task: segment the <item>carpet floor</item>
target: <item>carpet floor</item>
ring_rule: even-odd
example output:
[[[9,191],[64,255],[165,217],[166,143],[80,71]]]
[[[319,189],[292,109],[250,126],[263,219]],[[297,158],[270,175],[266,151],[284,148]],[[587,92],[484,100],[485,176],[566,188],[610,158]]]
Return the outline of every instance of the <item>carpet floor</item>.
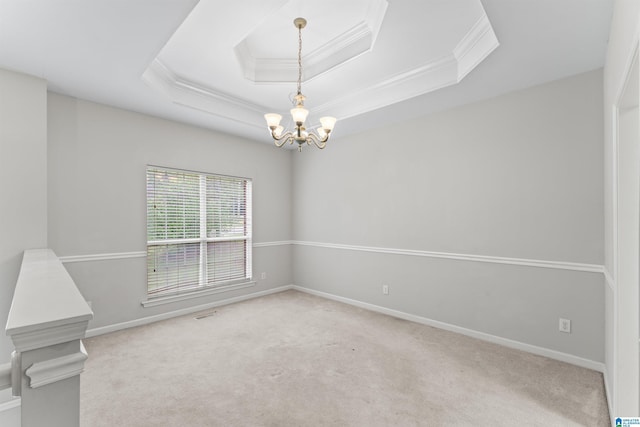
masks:
[[[572,365],[295,291],[281,293],[220,307],[203,312],[84,340],[89,356],[81,381],[81,427],[117,426],[226,426],[599,426],[610,426],[602,374]]]

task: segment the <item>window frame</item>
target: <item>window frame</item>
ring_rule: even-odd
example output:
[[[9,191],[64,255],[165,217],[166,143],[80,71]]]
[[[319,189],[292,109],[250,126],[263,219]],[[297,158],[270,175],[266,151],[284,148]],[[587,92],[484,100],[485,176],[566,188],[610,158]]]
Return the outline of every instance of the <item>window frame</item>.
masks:
[[[147,237],[146,242],[147,260],[146,293],[147,300],[142,303],[145,307],[199,296],[203,294],[217,293],[254,285],[252,274],[252,179],[248,178],[188,170],[151,165],[147,165],[145,169],[146,195],[146,229]],[[155,239],[149,239],[151,231],[150,208],[152,202],[149,183],[152,174],[162,172],[176,176],[196,175],[198,179],[198,202],[199,212],[198,237]],[[152,248],[166,246],[169,254],[169,247],[179,250],[181,245],[186,250],[188,244],[199,244],[198,280],[196,285],[190,285],[180,286],[179,277],[174,285],[155,291],[149,289],[152,285],[150,271]],[[208,206],[214,198],[207,186],[209,179],[225,181],[230,181],[231,185],[242,185],[244,193],[244,198],[240,206],[244,211],[241,216],[244,222],[242,234],[231,236],[218,236],[208,237],[209,227],[213,227],[209,220],[207,213]],[[210,263],[208,259],[210,249],[214,250],[216,243],[221,244],[227,242],[243,242],[242,253],[244,257],[243,277],[236,277],[226,280],[213,280],[214,272],[208,271]],[[224,192],[212,194],[223,197],[230,195],[237,196],[234,189],[228,193]],[[231,264],[237,262],[240,258],[232,255],[225,259]],[[232,266],[228,269],[235,273],[242,272],[236,266]],[[170,194],[181,194],[179,190],[174,193],[167,192],[163,193],[166,197]],[[223,221],[236,216],[230,215],[222,217]],[[170,264],[164,264],[162,268],[171,268]],[[163,276],[159,275],[154,279],[159,281]],[[157,232],[157,222],[152,230]],[[154,196],[158,187],[154,186]],[[184,186],[185,192],[190,189]],[[170,276],[166,273],[165,280]]]

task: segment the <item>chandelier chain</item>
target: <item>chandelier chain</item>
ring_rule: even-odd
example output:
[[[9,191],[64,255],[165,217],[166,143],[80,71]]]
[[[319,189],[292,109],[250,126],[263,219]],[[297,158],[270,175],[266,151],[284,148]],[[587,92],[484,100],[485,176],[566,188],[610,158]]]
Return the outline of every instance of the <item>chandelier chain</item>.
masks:
[[[298,73],[297,90],[297,94],[300,95],[301,93],[302,67],[302,62],[301,58],[302,54],[302,26],[300,25],[298,26],[299,34],[299,39],[298,60]]]
[[[297,91],[295,98],[295,106],[290,111],[294,125],[293,129],[287,130],[280,124],[282,116],[276,113],[269,113],[264,116],[271,135],[277,147],[281,147],[287,143],[292,144],[295,142],[298,146],[298,151],[302,151],[302,145],[314,145],[320,149],[324,149],[336,122],[336,118],[327,116],[320,118],[320,126],[317,131],[311,130],[307,130],[305,126],[305,121],[309,114],[308,110],[304,108],[305,97],[302,93],[302,29],[306,26],[307,22],[304,18],[300,17],[294,20],[294,24],[298,30],[298,68]]]

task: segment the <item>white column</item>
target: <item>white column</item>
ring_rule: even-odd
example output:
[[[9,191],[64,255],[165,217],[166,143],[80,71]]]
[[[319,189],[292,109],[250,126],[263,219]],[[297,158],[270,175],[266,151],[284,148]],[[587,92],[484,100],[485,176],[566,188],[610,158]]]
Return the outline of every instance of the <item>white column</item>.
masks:
[[[26,250],[23,260],[6,328],[21,359],[21,418],[23,427],[79,427],[80,376],[87,356],[81,341],[84,337],[88,322],[94,315],[64,267],[50,249]]]

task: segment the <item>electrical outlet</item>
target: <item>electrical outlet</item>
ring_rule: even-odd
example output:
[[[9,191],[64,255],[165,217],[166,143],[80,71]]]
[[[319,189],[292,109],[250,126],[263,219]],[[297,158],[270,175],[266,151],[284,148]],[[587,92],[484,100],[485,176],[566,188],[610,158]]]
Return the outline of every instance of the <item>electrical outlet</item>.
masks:
[[[567,319],[560,318],[559,321],[559,330],[560,332],[571,333],[571,320]]]
[[[382,288],[382,292],[384,295],[388,295],[389,293],[389,286],[387,285],[383,285]]]
[[[261,279],[264,280],[266,279],[267,275],[267,273],[266,272],[262,272],[261,275]]]

